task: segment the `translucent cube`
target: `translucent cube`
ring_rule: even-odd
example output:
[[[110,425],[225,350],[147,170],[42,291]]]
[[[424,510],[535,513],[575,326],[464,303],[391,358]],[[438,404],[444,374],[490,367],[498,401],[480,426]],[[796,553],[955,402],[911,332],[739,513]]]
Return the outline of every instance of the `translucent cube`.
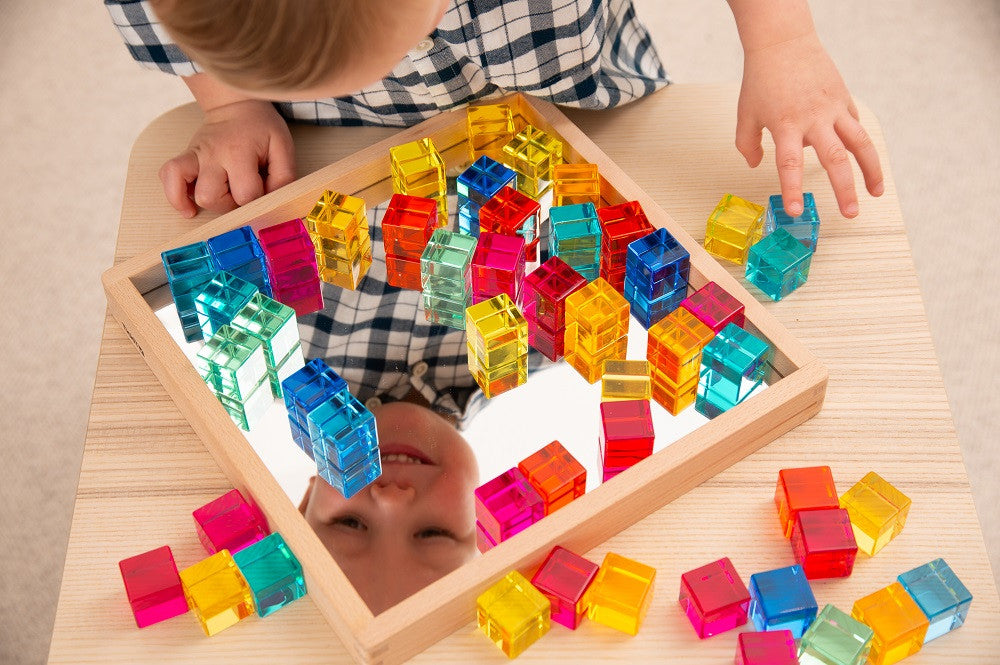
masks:
[[[829,466],[818,467],[780,469],[774,499],[778,512],[783,535],[787,538],[791,536],[798,511],[833,509],[841,507],[831,470]]]
[[[472,259],[471,270],[473,293],[473,303],[478,303],[502,294],[506,295],[514,302],[519,301],[520,290],[525,277],[525,243],[522,237],[502,235],[495,233],[483,232],[480,236]]]
[[[565,301],[567,297],[585,286],[587,282],[583,277],[561,259],[555,255],[525,277],[521,293],[522,310],[529,327],[529,335],[541,328],[550,338],[558,334],[561,340],[565,327]],[[549,359],[556,360],[561,353],[554,356],[549,355]]]
[[[595,578],[599,569],[598,565],[560,546],[556,546],[550,552],[531,580],[536,589],[548,598],[551,606],[551,620],[575,630],[586,614],[586,607],[583,601],[584,593]]]
[[[248,584],[240,572],[228,550],[222,550],[181,571],[180,576],[184,591],[184,595],[206,635],[211,636],[235,624],[253,613],[255,609],[253,597]]]
[[[306,594],[306,586],[301,565],[279,533],[275,532],[263,539],[234,554],[233,559],[249,586],[257,613],[261,617],[267,616]]]
[[[563,163],[554,166],[552,170],[553,188],[553,206],[560,206],[585,203],[590,203],[598,207],[601,203],[600,179],[597,164],[579,163],[573,164]]]
[[[713,331],[687,310],[679,308],[649,328],[647,347],[647,360],[667,378],[679,385],[699,376],[703,348],[715,337]]]
[[[234,489],[192,512],[199,540],[210,555],[223,550],[237,552],[267,536],[270,532],[266,520],[258,508],[247,501],[239,491]]]
[[[652,602],[656,572],[654,568],[614,553],[607,553],[593,582],[585,593],[585,602],[588,607],[588,616],[591,620],[632,635],[637,634]]]
[[[738,642],[735,665],[800,665],[796,655],[796,642],[790,631],[786,630],[765,632],[743,632],[738,637]]]
[[[790,630],[795,638],[800,638],[816,617],[818,609],[817,604],[809,583],[800,565],[794,565],[787,567],[755,574],[751,576],[749,585],[750,599],[749,613],[758,631]]]
[[[732,629],[745,624],[748,620],[749,592],[739,575],[728,558],[724,558],[682,574],[679,598],[680,604],[699,637],[706,638]]]
[[[918,652],[923,646],[929,625],[928,618],[899,582],[895,582],[890,585],[856,601],[851,614],[852,618],[867,625],[874,633],[868,660],[871,665],[890,665]]]
[[[632,282],[647,301],[654,300],[668,294],[676,292],[678,288],[687,286],[690,269],[690,256],[686,249],[664,228],[660,228],[630,243],[627,248],[626,265],[626,278],[631,277]]]
[[[540,206],[538,202],[506,185],[479,209],[479,233],[488,232],[512,236],[520,236],[526,244],[526,259],[534,262],[537,258],[537,247],[540,237]]]
[[[899,575],[898,580],[928,618],[929,625],[924,642],[929,642],[963,625],[972,602],[972,594],[943,559],[939,558]]]
[[[599,445],[602,452],[603,466],[608,467],[622,468],[631,466],[652,454],[655,436],[649,400],[623,400],[625,401],[602,402],[600,406],[601,426],[599,433]]]
[[[172,552],[168,546],[164,546],[120,561],[119,566],[126,592],[127,597],[138,627],[145,627],[187,612],[188,607]]]
[[[515,658],[546,633],[551,628],[550,601],[517,571],[512,571],[477,598],[477,626],[510,658]]]
[[[349,392],[345,390],[334,394],[310,411],[307,416],[309,433],[313,447],[313,456],[317,462],[321,459],[337,469],[345,471],[349,470],[359,463],[369,459],[373,451],[378,451],[378,441],[376,425],[373,414]]]
[[[739,264],[745,264],[750,247],[761,239],[763,232],[764,207],[730,194],[724,194],[720,202],[708,219],[704,247],[711,255]]]
[[[371,265],[372,259],[371,241],[365,203],[362,199],[327,189],[321,196],[305,219],[305,224],[315,248],[319,275],[323,281],[348,289],[356,289]]]
[[[648,361],[641,360],[620,360],[613,359],[605,361],[602,377],[602,384],[601,401],[646,400],[651,399],[650,368]]]
[[[806,576],[810,579],[851,576],[858,549],[849,517],[847,511],[839,508],[826,509],[799,511],[796,515],[791,537],[791,543],[796,562],[802,566]]]
[[[714,333],[718,333],[730,324],[742,327],[745,321],[745,306],[737,299],[714,282],[710,281],[682,301],[680,306],[688,311],[711,329]]]
[[[911,502],[909,498],[875,472],[869,472],[840,498],[840,506],[848,511],[859,549],[870,556],[876,554],[901,532],[904,527]]]
[[[195,297],[212,279],[218,271],[208,246],[204,241],[162,252],[161,258],[171,292],[186,341],[190,342],[204,339],[195,304]]]
[[[812,250],[802,244],[783,228],[779,229],[764,238],[750,248],[745,273],[746,279],[774,301],[778,301],[797,289],[807,281],[812,257]]]
[[[448,220],[447,205],[447,188],[444,161],[430,138],[424,138],[390,148],[390,167],[393,184],[393,191],[397,193],[435,199],[438,203],[438,226],[445,226]]]
[[[217,269],[226,271],[257,286],[260,292],[267,296],[271,296],[271,291],[263,251],[251,227],[247,225],[210,238],[206,242]]]
[[[311,459],[314,458],[312,441],[309,435],[309,425],[308,414],[335,395],[348,390],[347,382],[335,372],[320,358],[312,360],[303,367],[282,381],[281,385],[294,441]]]
[[[873,635],[872,629],[833,606],[828,604],[821,610],[812,624],[802,636],[798,649],[799,664],[804,665],[862,665],[866,662],[871,646]]]
[[[820,222],[813,194],[806,191],[803,195],[803,211],[801,215],[793,217],[786,213],[781,195],[772,195],[769,199],[766,215],[764,234],[768,235],[773,233],[778,229],[783,229],[787,231],[811,251],[815,252],[818,241]]]
[[[586,469],[562,445],[559,441],[553,441],[520,462],[518,468],[543,499],[545,515],[548,515],[584,494],[586,486]]]
[[[196,368],[214,392],[240,401],[246,400],[251,394],[267,377],[267,367],[263,345],[260,339],[226,324],[197,352]]]
[[[314,312],[322,309],[324,305],[321,291],[315,247],[301,218],[284,222],[258,230],[258,239],[265,257],[273,298],[291,307],[300,315]]]
[[[477,522],[496,544],[512,537],[543,517],[545,513],[545,506],[542,498],[519,469],[512,468],[477,488],[474,493]]]
[[[480,156],[485,155],[499,162],[503,161],[503,147],[513,139],[515,135],[512,111],[509,105],[505,104],[468,106],[467,111],[467,131],[470,153],[470,162],[475,162]]]
[[[562,141],[528,124],[508,143],[503,148],[503,157],[500,161],[504,162],[517,172],[517,189],[531,198],[538,198],[547,191],[550,186],[552,177],[552,168],[562,162]]]

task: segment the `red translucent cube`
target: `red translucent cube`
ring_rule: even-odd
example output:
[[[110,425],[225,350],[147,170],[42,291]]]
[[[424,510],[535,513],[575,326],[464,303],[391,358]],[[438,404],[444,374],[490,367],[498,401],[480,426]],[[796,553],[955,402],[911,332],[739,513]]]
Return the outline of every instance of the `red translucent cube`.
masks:
[[[120,561],[119,566],[128,598],[137,626],[141,628],[187,612],[188,608],[176,564],[169,546],[164,546]]]
[[[595,578],[599,570],[598,565],[560,546],[555,546],[531,580],[533,586],[549,599],[551,607],[551,620],[561,624],[571,629],[575,629],[586,614],[587,608],[583,600],[584,593]]]
[[[798,665],[795,638],[790,630],[760,632],[743,632],[738,637],[738,643],[735,661],[735,665]]]
[[[743,328],[745,319],[744,314],[744,305],[714,282],[709,282],[704,286],[693,293],[682,301],[680,306],[688,311],[717,334],[731,323]]]
[[[838,496],[830,468],[826,466],[786,469],[780,470],[775,495],[775,502],[777,506],[782,530],[786,538],[791,535],[796,513],[802,510],[814,510],[840,507]]]
[[[557,440],[552,442],[520,462],[518,468],[543,499],[546,516],[586,493],[586,469]]]
[[[748,609],[750,598],[748,589],[727,557],[684,573],[681,577],[679,602],[699,637],[706,638],[732,629],[745,624],[748,619]]]
[[[601,416],[601,428],[599,440],[603,463],[603,467],[617,469],[626,468],[651,455],[654,441],[654,431],[649,400],[603,401],[600,406]]]
[[[537,246],[540,239],[540,203],[511,187],[505,186],[479,209],[480,232],[488,232],[511,236],[517,235],[524,239],[527,260],[533,262],[537,260]]]
[[[474,493],[477,522],[483,533],[477,540],[480,544],[480,550],[485,545],[500,543],[523,530],[544,516],[544,503],[542,498],[519,469],[513,468],[477,488]]]
[[[530,315],[536,323],[550,331],[562,330],[565,326],[565,300],[572,293],[584,287],[587,283],[586,279],[559,257],[552,257],[525,277],[521,295],[522,310],[526,316]]]
[[[626,268],[627,247],[630,243],[655,231],[637,200],[600,208],[597,211],[602,233],[600,268],[600,276],[618,291],[623,293]]]
[[[421,254],[437,225],[437,200],[394,193],[381,220],[383,240],[386,256],[392,255],[419,260]]]
[[[421,291],[422,287],[421,276],[421,266],[419,257],[414,259],[386,254],[387,284],[400,288]]]
[[[796,561],[801,564],[807,578],[813,579],[817,578],[848,577],[852,572],[858,549],[848,511],[840,508],[829,508],[814,510],[801,510],[796,513],[791,534],[791,544]]]
[[[525,277],[525,241],[519,236],[511,236],[482,231],[475,249],[471,264],[471,275],[474,304],[488,300],[503,293],[507,294],[513,302],[518,302],[521,285]]]
[[[301,219],[295,219],[261,229],[256,233],[263,252],[274,299],[293,308],[299,316],[320,310],[324,307],[314,245]]]
[[[225,549],[234,553],[266,537],[270,532],[265,519],[258,509],[245,500],[241,493],[234,489],[194,511],[193,515],[200,541],[210,555]]]

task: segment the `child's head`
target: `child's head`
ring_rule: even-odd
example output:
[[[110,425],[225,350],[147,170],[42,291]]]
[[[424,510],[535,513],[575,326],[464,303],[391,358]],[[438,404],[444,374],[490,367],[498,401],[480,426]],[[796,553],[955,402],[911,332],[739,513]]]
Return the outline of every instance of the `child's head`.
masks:
[[[470,560],[476,554],[474,492],[478,482],[478,467],[470,446],[449,422],[426,407],[404,402],[384,404],[375,410],[382,461],[382,476],[348,500],[322,479],[314,477],[299,509],[373,613],[377,614]]]
[[[153,8],[162,24],[185,53],[203,69],[220,81],[251,96],[277,100],[316,99],[352,93],[386,76],[409,50],[435,29],[445,10],[448,0],[153,0]]]

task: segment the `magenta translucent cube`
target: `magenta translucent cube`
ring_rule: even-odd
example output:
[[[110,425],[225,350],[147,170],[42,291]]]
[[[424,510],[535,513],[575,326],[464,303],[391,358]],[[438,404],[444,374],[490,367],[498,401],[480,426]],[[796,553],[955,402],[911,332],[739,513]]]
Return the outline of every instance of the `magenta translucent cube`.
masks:
[[[187,612],[188,608],[176,564],[169,546],[164,546],[120,561],[119,566],[128,598],[137,626],[141,628]]]
[[[586,285],[588,281],[559,257],[552,257],[525,277],[521,295],[521,305],[525,318],[529,320],[529,330],[534,321],[535,327],[541,327],[552,333],[565,329],[565,301],[568,296]]]
[[[556,546],[549,554],[532,579],[532,585],[550,600],[551,608],[551,620],[561,624],[571,629],[575,629],[586,614],[587,608],[583,600],[584,593],[596,576],[599,569],[598,565],[560,546]]]
[[[748,620],[749,592],[730,561],[727,557],[684,573],[681,577],[679,602],[699,637],[703,639],[732,629],[745,624]]]
[[[300,315],[322,310],[324,305],[321,290],[315,248],[302,219],[294,219],[258,230],[258,240],[263,252],[274,299],[293,308]]]
[[[744,324],[744,305],[714,282],[708,282],[705,286],[693,293],[681,302],[680,306],[687,310],[717,334],[728,325],[732,323],[742,328]]]
[[[544,517],[545,506],[542,498],[519,469],[513,468],[475,489],[475,505],[477,521],[483,532],[494,544],[502,542]]]
[[[797,657],[795,639],[789,630],[761,632],[744,632],[739,635],[735,661],[735,665],[800,665]]]
[[[258,509],[245,500],[241,493],[235,489],[192,512],[200,541],[210,555],[224,549],[234,553],[267,536],[270,532],[265,519]]]
[[[525,242],[522,236],[511,236],[487,232],[481,232],[471,263],[471,272],[474,304],[484,301],[505,292],[514,302],[518,302],[521,285],[525,277]]]

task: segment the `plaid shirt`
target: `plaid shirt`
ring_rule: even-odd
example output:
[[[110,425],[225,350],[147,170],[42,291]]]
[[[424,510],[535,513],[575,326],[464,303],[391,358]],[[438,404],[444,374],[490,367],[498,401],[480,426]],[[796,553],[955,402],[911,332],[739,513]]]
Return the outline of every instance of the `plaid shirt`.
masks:
[[[279,102],[275,105],[286,119],[318,124],[407,126],[476,100],[518,91],[565,105],[586,108],[607,108],[635,100],[669,83],[645,27],[638,21],[630,0],[453,0],[436,30],[408,54],[386,78],[350,96],[305,102]],[[419,292],[388,286],[380,223],[384,205],[370,210],[373,264],[355,292],[323,284],[324,311],[299,318],[304,353],[308,358],[321,357],[345,377],[358,400],[399,400],[415,389],[439,413],[454,416],[463,427],[487,402],[468,370],[464,331],[426,323]],[[201,71],[167,35],[144,0],[104,0],[132,56],[144,66],[183,76]],[[552,363],[533,349],[529,357],[529,373]],[[453,199],[448,210],[458,209]]]

